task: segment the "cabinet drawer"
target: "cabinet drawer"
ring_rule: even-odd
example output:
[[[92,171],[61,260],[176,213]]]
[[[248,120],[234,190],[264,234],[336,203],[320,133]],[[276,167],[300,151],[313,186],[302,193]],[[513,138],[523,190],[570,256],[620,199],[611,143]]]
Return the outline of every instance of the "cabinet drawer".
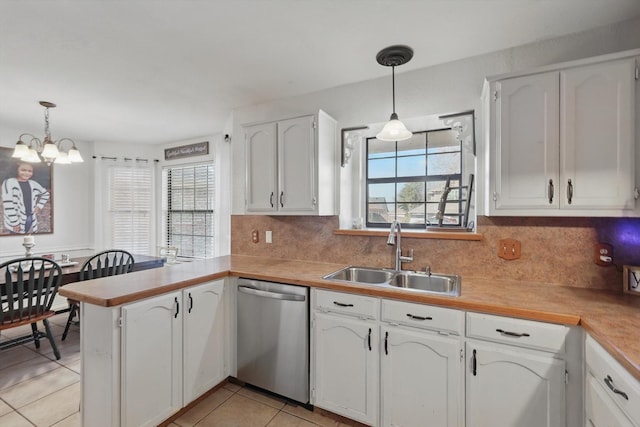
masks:
[[[604,427],[612,425],[623,427],[633,427],[633,425],[616,404],[608,397],[606,392],[600,385],[595,377],[588,373],[585,394],[585,407],[587,420],[591,423],[587,426]]]
[[[464,312],[452,309],[420,304],[389,300],[382,300],[382,320],[391,324],[406,325],[419,328],[435,330],[449,333],[459,335],[463,334],[464,322]]]
[[[640,383],[601,346],[591,337],[587,336],[585,347],[585,358],[588,371],[603,388],[608,396],[631,418],[634,423],[640,423]]]
[[[475,338],[556,353],[565,353],[565,341],[570,329],[566,326],[506,317],[474,313],[467,313],[467,337]]]
[[[379,311],[379,302],[378,298],[346,293],[328,291],[313,289],[313,307],[321,311],[330,312],[342,313],[370,319],[377,319]]]

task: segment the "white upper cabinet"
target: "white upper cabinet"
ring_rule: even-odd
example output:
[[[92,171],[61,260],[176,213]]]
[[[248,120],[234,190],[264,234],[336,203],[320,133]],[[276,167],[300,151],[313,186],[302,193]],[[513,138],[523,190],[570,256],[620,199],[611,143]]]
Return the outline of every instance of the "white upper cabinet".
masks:
[[[246,186],[246,210],[253,212],[273,212],[277,210],[275,206],[277,194],[277,123],[266,123],[245,128],[246,154],[247,179]]]
[[[246,157],[246,181],[245,212],[250,213],[260,213],[272,215],[336,215],[338,211],[337,201],[337,162],[336,155],[337,125],[336,121],[320,110],[318,114],[305,116],[245,127]]]
[[[559,198],[561,209],[634,209],[634,151],[635,59],[627,59],[560,71],[561,103],[560,145],[561,151],[561,181]]]
[[[632,57],[619,59],[583,64],[531,74],[490,80],[485,96],[488,109],[488,143],[485,150],[487,170],[486,214],[509,216],[631,216],[635,210],[636,102],[636,60]]]
[[[559,184],[559,74],[554,72],[499,81],[495,83],[495,102],[491,103],[495,110],[496,129],[495,138],[495,150],[491,153],[495,160],[495,209],[558,209],[558,203],[552,189]]]

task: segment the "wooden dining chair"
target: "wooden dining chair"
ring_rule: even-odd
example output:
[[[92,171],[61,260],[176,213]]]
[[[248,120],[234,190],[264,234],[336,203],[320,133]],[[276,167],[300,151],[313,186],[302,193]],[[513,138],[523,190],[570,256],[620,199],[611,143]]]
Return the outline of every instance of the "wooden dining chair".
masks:
[[[39,257],[29,257],[16,259],[0,264],[0,297],[0,331],[25,325],[31,324],[32,334],[11,339],[0,343],[0,349],[10,348],[33,340],[36,348],[40,348],[40,339],[47,337],[57,359],[61,358],[48,319],[56,313],[51,307],[60,285],[62,274],[62,268],[54,261]],[[37,321],[42,321],[46,332],[41,332],[37,326]]]
[[[134,266],[134,259],[131,253],[125,250],[111,249],[96,254],[92,256],[83,263],[79,271],[78,281],[95,279],[103,277],[125,274],[131,272]],[[79,307],[79,302],[69,298],[69,303],[70,307],[68,319],[62,336],[62,340],[66,339],[71,324],[79,325],[79,320],[74,319],[78,315]]]

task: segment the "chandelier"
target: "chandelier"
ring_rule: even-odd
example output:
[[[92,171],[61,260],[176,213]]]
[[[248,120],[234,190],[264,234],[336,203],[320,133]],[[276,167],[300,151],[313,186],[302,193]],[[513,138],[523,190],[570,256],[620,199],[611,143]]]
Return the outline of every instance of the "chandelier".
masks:
[[[39,104],[45,107],[45,133],[44,140],[41,140],[35,136],[29,133],[25,133],[21,134],[17,143],[16,143],[12,157],[31,163],[40,163],[42,160],[49,165],[54,162],[57,164],[67,164],[83,162],[83,159],[73,140],[65,138],[56,141],[52,140],[49,128],[49,109],[57,107],[55,103],[40,100]],[[63,150],[63,146],[65,142],[70,142],[71,148],[67,151]],[[24,137],[32,138],[27,143],[23,141]]]

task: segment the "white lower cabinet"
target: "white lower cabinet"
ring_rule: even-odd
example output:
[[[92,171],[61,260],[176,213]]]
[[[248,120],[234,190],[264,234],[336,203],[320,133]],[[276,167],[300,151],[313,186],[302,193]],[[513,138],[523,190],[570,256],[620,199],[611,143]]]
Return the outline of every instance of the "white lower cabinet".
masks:
[[[634,427],[634,425],[610,397],[606,394],[606,390],[599,384],[597,379],[592,375],[587,373],[587,384],[585,392],[585,406],[587,417],[587,427]]]
[[[467,336],[466,351],[467,362],[466,377],[466,427],[555,427],[567,425],[567,408],[565,394],[566,381],[568,377],[565,358],[566,348],[565,343],[571,329],[565,326],[505,317],[472,313],[467,313]]]
[[[182,315],[179,311],[182,300],[180,292],[167,294],[121,307],[123,326],[122,333],[121,372],[121,423],[122,427],[152,426],[157,425],[182,407]]]
[[[368,317],[366,313],[372,306],[377,313],[378,299],[347,294],[314,290],[312,292],[312,302],[315,308],[312,318],[313,339],[312,362],[312,403],[316,406],[365,424],[377,425],[378,407],[379,326],[375,318]]]
[[[313,310],[312,403],[316,406],[371,426],[431,426],[454,427],[463,425],[462,343],[458,334],[464,323],[464,313],[454,310],[430,306],[313,289],[312,295]],[[382,327],[378,320],[380,305]]]
[[[435,332],[406,330],[392,326],[383,326],[381,330],[381,338],[383,342],[383,353],[381,357],[381,425],[386,427],[397,426],[431,426],[454,427],[462,425],[462,385],[461,381],[462,349],[460,339],[440,336]]]
[[[524,354],[499,344],[467,342],[467,349],[470,365],[466,378],[466,411],[467,427],[556,427],[565,425],[565,361],[548,356]]]
[[[82,425],[95,427],[104,426],[155,426],[225,379],[225,330],[226,326],[224,296],[225,280],[221,279],[117,307],[102,307],[86,304],[81,307],[82,403]]]
[[[225,313],[224,294],[225,284],[223,279],[202,285],[182,290],[184,304],[183,325],[183,406],[185,406],[227,378],[225,370]]]
[[[316,348],[316,377],[314,401],[317,406],[363,423],[375,425],[377,416],[378,382],[378,325],[370,322],[326,314],[314,313]]]
[[[635,378],[592,338],[588,335],[585,342],[586,381],[585,404],[587,423],[587,427],[623,427],[640,425],[640,382]]]

